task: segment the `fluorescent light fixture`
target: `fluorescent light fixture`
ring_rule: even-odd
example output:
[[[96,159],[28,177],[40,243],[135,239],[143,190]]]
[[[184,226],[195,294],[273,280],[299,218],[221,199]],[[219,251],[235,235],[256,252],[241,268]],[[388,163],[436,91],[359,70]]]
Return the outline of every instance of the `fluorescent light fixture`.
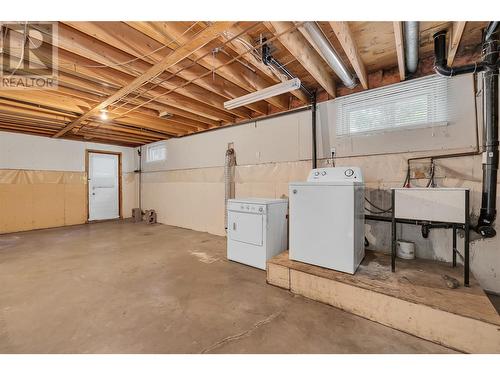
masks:
[[[258,91],[224,102],[224,108],[229,110],[243,106],[288,92],[300,89],[301,83],[300,79],[294,78],[281,83],[280,83]]]

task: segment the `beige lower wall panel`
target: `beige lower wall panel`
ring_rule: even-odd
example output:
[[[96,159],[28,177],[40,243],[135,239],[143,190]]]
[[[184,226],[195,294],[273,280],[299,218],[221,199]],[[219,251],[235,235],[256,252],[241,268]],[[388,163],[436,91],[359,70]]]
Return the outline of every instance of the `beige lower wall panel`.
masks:
[[[64,225],[74,225],[86,223],[87,215],[86,185],[79,184],[65,184],[64,187]]]
[[[33,185],[32,209],[33,229],[38,229],[63,226],[65,222],[65,201],[64,184],[49,183],[47,184],[35,184]]]
[[[6,233],[33,229],[33,213],[32,209],[33,203],[33,186],[26,184],[0,184],[0,233]]]
[[[221,183],[193,183],[179,182],[177,183],[151,183],[143,184],[142,190],[143,204],[143,209],[156,209],[158,216],[158,221],[162,223],[215,234],[220,235],[225,235],[224,224],[224,185]]]
[[[434,309],[427,306],[409,302],[335,281],[294,270],[290,270],[290,290],[295,293],[311,299],[325,303],[368,319],[437,343],[462,351],[470,353],[500,353],[500,331],[498,326]]]

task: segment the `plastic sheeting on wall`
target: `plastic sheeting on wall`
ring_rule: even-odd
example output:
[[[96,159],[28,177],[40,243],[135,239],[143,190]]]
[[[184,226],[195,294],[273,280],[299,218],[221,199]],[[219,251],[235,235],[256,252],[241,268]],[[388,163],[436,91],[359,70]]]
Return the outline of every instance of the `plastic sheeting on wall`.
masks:
[[[85,172],[2,169],[0,173],[0,233],[6,233],[69,225],[82,224],[87,221],[87,178]],[[124,173],[122,177],[122,209],[123,217],[130,217],[132,208],[137,205],[136,177],[134,173]]]
[[[67,225],[80,224],[86,222],[86,174],[82,172],[17,170],[0,170],[0,209],[2,213],[0,217],[0,233],[5,233]]]

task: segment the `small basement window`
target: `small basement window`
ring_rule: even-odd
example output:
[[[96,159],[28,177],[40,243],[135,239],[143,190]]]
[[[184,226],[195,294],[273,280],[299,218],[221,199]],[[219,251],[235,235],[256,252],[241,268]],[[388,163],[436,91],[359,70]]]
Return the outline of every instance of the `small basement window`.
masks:
[[[147,145],[146,148],[146,161],[149,162],[154,162],[165,161],[167,152],[165,143],[160,143],[158,144]]]
[[[427,127],[447,125],[449,120],[448,91],[448,78],[435,75],[432,76],[392,85],[388,87],[366,91],[339,98],[334,101],[337,117],[336,135],[340,137],[390,131],[406,128]]]

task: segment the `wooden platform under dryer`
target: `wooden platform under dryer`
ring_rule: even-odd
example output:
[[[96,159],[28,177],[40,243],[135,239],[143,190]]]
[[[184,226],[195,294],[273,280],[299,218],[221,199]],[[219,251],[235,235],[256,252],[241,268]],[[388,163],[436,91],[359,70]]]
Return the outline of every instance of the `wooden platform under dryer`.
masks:
[[[451,268],[451,264],[433,261],[419,260],[398,260],[398,266],[395,273],[390,272],[390,255],[368,251],[355,275],[348,274],[312,265],[290,260],[286,251],[267,261],[267,282],[308,298],[328,304],[379,323],[463,352],[474,353],[500,353],[500,317],[475,278],[471,274],[470,287],[461,286],[456,289],[448,288],[442,275],[452,276],[462,284],[462,267]]]

